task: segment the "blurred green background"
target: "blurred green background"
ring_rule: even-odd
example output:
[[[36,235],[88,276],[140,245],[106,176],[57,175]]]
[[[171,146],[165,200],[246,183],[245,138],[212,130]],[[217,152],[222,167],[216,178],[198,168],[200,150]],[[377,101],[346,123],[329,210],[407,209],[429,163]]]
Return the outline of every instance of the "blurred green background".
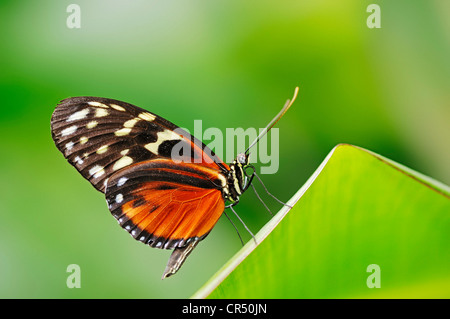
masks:
[[[291,95],[295,86],[300,85],[300,95],[294,106],[278,124],[280,131],[280,168],[276,174],[262,176],[266,184],[281,200],[288,200],[303,184],[336,143],[346,142],[367,148],[448,184],[450,180],[450,59],[450,1],[377,1],[381,8],[381,29],[369,29],[366,24],[368,1],[154,1],[135,0],[131,1],[12,1],[1,0],[0,5],[0,146],[0,211],[0,298],[188,298],[241,247],[233,226],[223,217],[205,241],[198,246],[177,275],[163,281],[159,279],[171,252],[150,248],[132,239],[110,215],[102,195],[94,190],[64,159],[54,145],[50,133],[50,118],[56,104],[65,97],[87,95],[114,98],[138,105],[192,131],[195,118],[203,120],[203,128],[264,127]],[[271,218],[252,192],[246,192],[236,210],[255,232]],[[66,27],[67,7],[71,2],[81,6],[81,29],[70,29]],[[77,263],[81,268],[81,289],[68,289],[66,266]],[[266,195],[269,206],[276,212],[280,207]],[[246,240],[250,237],[239,227]]]

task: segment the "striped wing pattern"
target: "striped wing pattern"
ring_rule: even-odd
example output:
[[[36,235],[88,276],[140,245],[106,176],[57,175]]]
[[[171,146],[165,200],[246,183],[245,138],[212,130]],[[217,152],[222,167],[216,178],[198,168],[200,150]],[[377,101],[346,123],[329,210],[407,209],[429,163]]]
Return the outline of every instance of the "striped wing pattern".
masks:
[[[106,179],[117,171],[132,164],[157,158],[172,158],[172,148],[176,145],[181,151],[176,160],[184,162],[197,162],[208,167],[222,171],[229,169],[212,151],[191,135],[165,119],[138,107],[127,103],[111,99],[92,97],[76,97],[63,100],[56,108],[51,118],[52,136],[58,149],[63,153],[66,158],[97,190],[104,192]],[[189,150],[189,154],[182,154],[183,150]]]
[[[190,241],[203,239],[210,231],[224,210],[224,201],[221,190],[226,185],[225,174],[230,168],[224,163],[208,148],[193,136],[161,117],[131,104],[111,99],[92,97],[76,97],[63,100],[56,108],[51,118],[52,136],[57,147],[69,162],[99,191],[105,193],[109,209],[121,226],[131,233],[134,238],[153,247],[169,249],[186,246]],[[172,153],[176,146],[177,152]]]

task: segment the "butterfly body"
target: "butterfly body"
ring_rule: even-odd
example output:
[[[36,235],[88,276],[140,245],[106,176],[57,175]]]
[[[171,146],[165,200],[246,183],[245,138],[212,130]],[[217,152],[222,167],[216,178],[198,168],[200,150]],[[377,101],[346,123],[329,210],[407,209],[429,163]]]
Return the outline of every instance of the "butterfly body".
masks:
[[[167,249],[181,249],[188,247],[192,250],[193,245],[206,237],[223,213],[227,201],[236,204],[246,187],[247,178],[243,170],[248,163],[248,156],[241,154],[235,161],[228,165],[218,158],[208,147],[191,135],[172,123],[148,111],[127,103],[116,100],[96,97],[74,97],[62,101],[56,108],[51,118],[52,136],[57,147],[71,164],[99,191],[105,194],[109,210],[123,228],[129,232],[135,239],[156,248]]]

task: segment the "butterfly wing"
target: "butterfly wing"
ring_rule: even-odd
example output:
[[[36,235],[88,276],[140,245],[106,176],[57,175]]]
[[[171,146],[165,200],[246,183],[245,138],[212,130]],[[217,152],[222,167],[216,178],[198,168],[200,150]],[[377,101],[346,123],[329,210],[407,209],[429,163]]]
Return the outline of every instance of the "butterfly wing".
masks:
[[[51,121],[52,136],[58,149],[62,152],[65,157],[97,190],[104,192],[107,179],[113,174],[124,168],[139,162],[161,158],[171,158],[179,162],[194,162],[210,168],[219,172],[229,170],[228,166],[224,163],[206,146],[190,134],[165,119],[134,105],[116,100],[96,97],[76,97],[62,100],[53,113]]]
[[[154,247],[167,248],[184,247],[191,241],[201,240],[208,234],[224,210],[224,203],[221,190],[226,184],[224,172],[229,171],[229,166],[222,162],[209,148],[185,131],[161,117],[130,104],[112,99],[92,97],[77,97],[64,100],[57,106],[51,118],[52,136],[57,147],[71,164],[98,190],[105,193],[110,211],[133,237]]]
[[[224,210],[224,201],[221,190],[225,178],[214,170],[199,164],[177,164],[169,159],[156,159],[132,165],[114,174],[107,182],[106,195],[108,206],[112,214],[124,228],[136,239],[153,247],[169,249],[185,246],[193,241],[202,240],[210,231],[216,223]]]

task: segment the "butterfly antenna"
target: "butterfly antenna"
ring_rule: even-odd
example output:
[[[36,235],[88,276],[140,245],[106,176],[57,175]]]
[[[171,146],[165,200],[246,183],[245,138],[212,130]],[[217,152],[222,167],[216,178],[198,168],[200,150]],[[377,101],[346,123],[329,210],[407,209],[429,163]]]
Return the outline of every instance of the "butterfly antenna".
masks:
[[[252,237],[255,242],[256,245],[257,243],[256,239],[254,235],[247,226],[244,222],[239,216],[233,208],[232,205],[228,205],[230,206],[226,206],[230,208],[239,220],[244,226],[246,230],[250,233]]]
[[[276,197],[268,191],[268,190],[264,184],[259,176],[254,171],[254,176],[257,177],[257,178],[263,187],[266,193],[276,200],[276,201],[285,206],[292,208],[293,207],[283,202]],[[253,185],[252,186],[254,189]]]
[[[273,127],[286,112],[291,106],[294,102],[298,94],[299,88],[300,87],[296,87],[295,89],[293,98],[290,100],[288,99],[282,109],[272,120],[266,127],[259,135],[250,145],[246,150],[244,154],[248,154],[249,149],[255,145],[269,130]]]
[[[235,229],[241,242],[242,246],[244,246],[244,243],[240,234],[238,230],[238,229],[234,223],[226,213],[224,210],[224,214],[231,223]]]
[[[253,184],[250,184],[254,191],[257,197],[264,206],[267,209],[271,216],[273,216],[273,214],[266,204],[265,203],[261,198],[256,190],[256,189]]]

